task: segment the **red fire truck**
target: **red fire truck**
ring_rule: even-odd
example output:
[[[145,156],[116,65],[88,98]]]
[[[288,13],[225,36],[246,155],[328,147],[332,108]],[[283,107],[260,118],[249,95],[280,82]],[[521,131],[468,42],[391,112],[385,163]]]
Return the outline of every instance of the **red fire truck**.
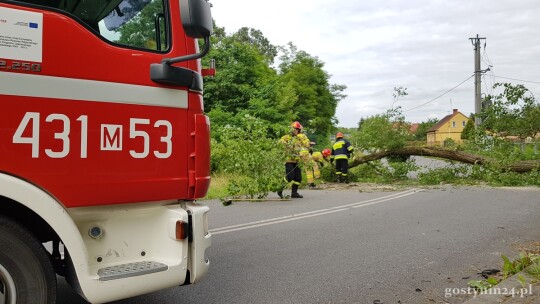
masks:
[[[97,303],[112,301],[175,286],[198,282],[210,267],[205,252],[211,242],[207,219],[208,207],[195,202],[206,194],[210,183],[209,119],[203,112],[203,74],[211,74],[214,69],[202,69],[200,59],[208,53],[212,26],[210,4],[205,0],[0,0],[0,303],[54,303],[56,296],[57,275],[62,276],[87,301]]]

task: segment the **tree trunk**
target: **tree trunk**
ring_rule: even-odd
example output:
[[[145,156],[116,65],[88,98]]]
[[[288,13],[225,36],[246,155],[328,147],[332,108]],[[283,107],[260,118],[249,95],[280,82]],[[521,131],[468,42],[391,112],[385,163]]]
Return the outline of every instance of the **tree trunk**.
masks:
[[[437,157],[461,162],[471,164],[486,165],[496,163],[496,160],[482,156],[463,152],[443,149],[435,147],[405,147],[392,150],[378,152],[363,156],[355,156],[350,164],[350,167],[354,167],[367,162],[373,161],[394,155],[405,155],[426,156]],[[540,169],[540,160],[528,160],[526,161],[517,161],[503,168],[501,170],[522,173],[531,171],[535,169]]]

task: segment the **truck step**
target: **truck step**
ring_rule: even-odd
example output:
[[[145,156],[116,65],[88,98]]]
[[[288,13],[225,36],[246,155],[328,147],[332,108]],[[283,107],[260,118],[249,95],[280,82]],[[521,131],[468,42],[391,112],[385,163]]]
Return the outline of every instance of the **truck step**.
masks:
[[[159,262],[149,261],[144,261],[140,262],[130,263],[111,266],[99,269],[97,273],[100,281],[106,281],[119,279],[142,275],[164,271],[168,269],[167,265]]]

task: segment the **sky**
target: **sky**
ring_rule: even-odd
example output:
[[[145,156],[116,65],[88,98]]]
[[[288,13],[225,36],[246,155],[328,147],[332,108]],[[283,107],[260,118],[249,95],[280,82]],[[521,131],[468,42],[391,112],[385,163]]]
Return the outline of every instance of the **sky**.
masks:
[[[390,108],[400,106],[407,121],[412,122],[422,122],[432,118],[441,119],[455,108],[467,116],[474,112],[474,46],[469,38],[482,37],[481,52],[481,70],[490,69],[482,75],[481,94],[497,94],[502,91],[492,89],[494,83],[506,82],[525,85],[535,96],[540,96],[540,6],[536,0],[452,0],[363,0],[353,1],[311,0],[282,0],[264,1],[242,0],[211,0],[213,17],[217,25],[224,28],[229,35],[242,27],[257,29],[275,46],[284,46],[291,41],[300,50],[320,59],[324,64],[324,70],[331,75],[329,83],[347,86],[343,93],[348,96],[337,105],[336,116],[340,127],[357,127],[360,119],[383,113]],[[406,88],[408,95],[395,101],[393,95],[398,87]]]

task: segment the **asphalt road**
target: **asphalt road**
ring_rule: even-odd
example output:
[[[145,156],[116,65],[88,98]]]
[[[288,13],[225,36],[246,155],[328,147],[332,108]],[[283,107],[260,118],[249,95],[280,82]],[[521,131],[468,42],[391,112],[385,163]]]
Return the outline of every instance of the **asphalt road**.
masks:
[[[478,273],[485,269],[502,268],[501,253],[513,257],[517,255],[517,246],[540,240],[540,188],[437,187],[429,189],[406,189],[390,192],[362,192],[355,189],[338,191],[320,190],[303,190],[304,199],[281,202],[235,202],[226,208],[218,201],[206,201],[211,208],[210,227],[213,234],[213,244],[207,253],[212,262],[210,272],[203,282],[190,286],[178,287],[113,303],[381,303],[462,303],[473,296],[451,292],[466,287],[469,280],[481,278]],[[68,288],[64,281],[59,280],[59,304],[85,303]]]

